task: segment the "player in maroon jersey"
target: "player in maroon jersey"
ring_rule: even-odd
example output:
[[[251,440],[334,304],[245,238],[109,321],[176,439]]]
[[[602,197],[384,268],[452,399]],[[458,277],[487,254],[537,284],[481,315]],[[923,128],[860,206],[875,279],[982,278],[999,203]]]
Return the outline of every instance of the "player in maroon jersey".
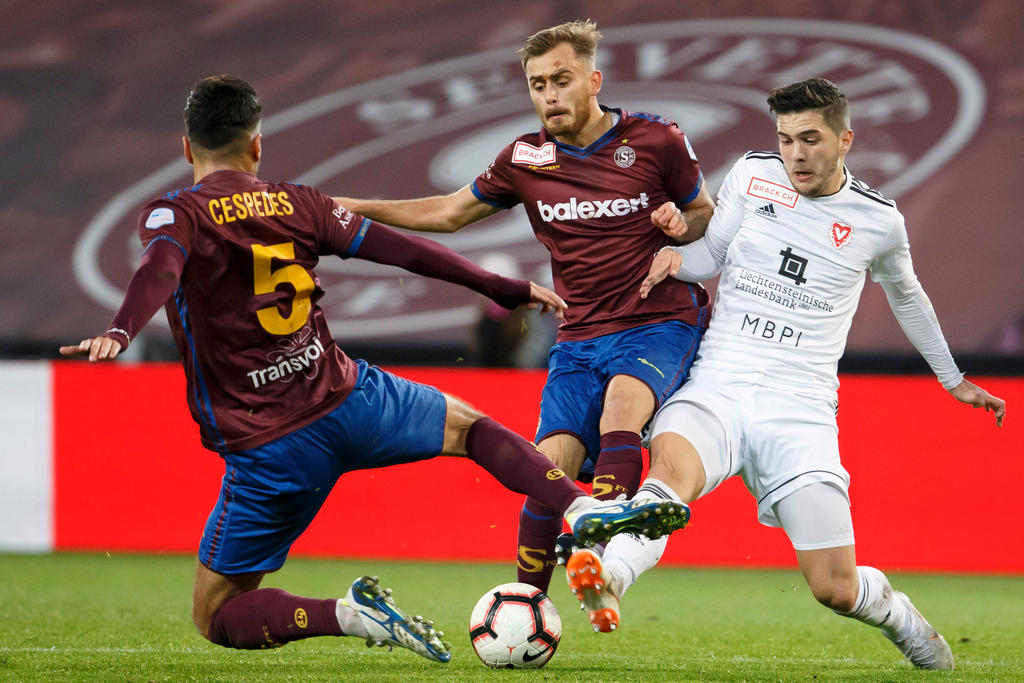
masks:
[[[63,355],[87,354],[90,361],[115,359],[163,304],[187,372],[188,402],[205,446],[220,453],[226,466],[221,492],[201,539],[193,597],[193,620],[199,632],[217,645],[251,649],[280,646],[292,640],[321,635],[353,635],[381,645],[400,645],[436,661],[449,661],[448,647],[429,622],[407,616],[371,576],[355,580],[344,599],[317,600],[259,586],[264,575],[281,567],[294,540],[304,531],[343,472],[426,459],[440,454],[469,456],[510,489],[537,497],[564,515],[576,532],[600,540],[612,532],[634,529],[659,535],[685,524],[684,507],[599,503],[582,492],[528,442],[454,398],[348,358],[333,340],[318,302],[323,294],[313,269],[321,255],[357,256],[465,285],[508,307],[524,304],[560,310],[565,304],[551,291],[530,282],[498,277],[430,240],[398,233],[345,209],[311,187],[262,181],[255,175],[261,158],[260,103],[251,85],[228,75],[200,80],[189,95],[185,111],[184,154],[194,168],[195,186],[165,195],[145,206],[137,229],[146,251],[128,286],[123,304],[106,333],[60,349]]]
[[[695,155],[678,126],[658,116],[602,107],[597,101],[603,75],[595,67],[596,44],[600,36],[594,23],[576,21],[533,34],[519,51],[533,102],[543,127],[539,132],[520,136],[472,183],[449,195],[398,201],[336,199],[361,214],[390,224],[418,230],[449,232],[522,202],[538,240],[550,251],[555,290],[569,305],[549,357],[549,376],[542,395],[537,441],[540,449],[568,474],[593,481],[596,498],[614,499],[636,493],[642,469],[641,432],[658,406],[684,382],[709,316],[708,297],[701,285],[676,281],[654,299],[639,299],[639,285],[646,276],[652,250],[701,237],[713,210]],[[535,499],[527,499],[520,517],[518,580],[547,590],[555,560],[553,549],[562,524],[558,514]]]

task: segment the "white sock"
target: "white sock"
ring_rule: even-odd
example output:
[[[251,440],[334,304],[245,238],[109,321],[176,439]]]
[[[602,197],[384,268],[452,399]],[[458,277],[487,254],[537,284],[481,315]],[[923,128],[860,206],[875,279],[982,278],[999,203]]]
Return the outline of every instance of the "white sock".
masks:
[[[668,536],[653,540],[633,534],[618,534],[609,541],[602,557],[603,565],[610,576],[615,593],[621,598],[642,573],[654,567],[661,558],[667,546]],[[656,478],[647,477],[632,500],[644,500],[657,499],[681,502],[681,500],[669,486]]]
[[[893,590],[887,578],[881,571],[869,566],[858,566],[857,570],[860,581],[860,587],[855,607],[849,612],[835,612],[840,615],[853,618],[892,633],[898,632],[906,624],[907,610],[903,602],[894,599]]]
[[[344,635],[365,638],[369,636],[368,631],[359,612],[345,603],[343,599],[336,600],[336,616],[340,627]]]

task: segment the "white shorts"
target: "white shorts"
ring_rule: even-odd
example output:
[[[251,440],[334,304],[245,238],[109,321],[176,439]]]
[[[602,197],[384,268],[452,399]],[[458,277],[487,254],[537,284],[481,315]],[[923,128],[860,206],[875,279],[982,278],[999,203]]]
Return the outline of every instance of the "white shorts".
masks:
[[[659,410],[652,421],[651,438],[666,432],[680,434],[695,447],[703,463],[707,481],[700,495],[709,493],[733,475],[740,475],[757,501],[759,522],[769,526],[782,526],[774,509],[775,504],[797,489],[816,482],[831,483],[848,499],[849,475],[840,463],[834,403],[826,398],[795,395],[789,392],[731,380],[725,376],[702,373],[692,377]]]

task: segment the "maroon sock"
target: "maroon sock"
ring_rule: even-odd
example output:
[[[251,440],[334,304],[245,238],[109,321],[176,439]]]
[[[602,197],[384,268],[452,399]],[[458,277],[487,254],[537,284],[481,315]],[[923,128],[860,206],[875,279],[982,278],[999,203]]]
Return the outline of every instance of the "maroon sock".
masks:
[[[624,494],[627,499],[633,497],[639,488],[643,465],[640,435],[630,431],[613,431],[602,435],[600,439],[601,450],[596,461],[593,482],[593,496],[601,500],[613,500]]]
[[[534,498],[550,507],[560,517],[575,499],[586,494],[531,443],[490,418],[484,417],[473,423],[467,433],[466,448],[469,457],[495,477],[502,485],[511,490]]]
[[[274,587],[244,592],[231,598],[221,605],[213,615],[209,630],[209,640],[218,645],[240,649],[262,649],[282,646],[288,642],[315,636],[339,636],[343,635],[337,619],[335,599],[314,599],[295,596]]]
[[[537,587],[544,592],[548,590],[555,563],[554,550],[555,541],[562,528],[562,520],[560,515],[548,506],[532,498],[527,499],[520,513],[518,535],[517,581]]]

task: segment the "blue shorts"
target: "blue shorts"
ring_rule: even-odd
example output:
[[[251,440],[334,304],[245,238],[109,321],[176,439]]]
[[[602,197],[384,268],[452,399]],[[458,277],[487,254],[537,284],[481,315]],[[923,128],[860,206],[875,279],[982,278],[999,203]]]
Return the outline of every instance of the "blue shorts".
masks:
[[[600,451],[599,421],[601,416],[606,385],[616,375],[633,376],[648,385],[655,397],[657,407],[683,384],[687,377],[703,334],[700,328],[676,320],[643,326],[582,341],[560,342],[549,351],[548,376],[542,395],[536,443],[556,433],[568,433],[577,437],[585,446],[586,456],[578,478],[587,482],[592,475],[595,462]]]
[[[199,550],[199,560],[209,569],[224,574],[236,574],[280,569],[292,544],[310,524],[341,474],[350,471],[375,468],[428,459],[442,452],[446,409],[445,397],[438,389],[401,378],[360,361],[356,386],[342,404],[322,418],[294,432],[256,448],[222,454],[227,466],[218,500],[207,521]]]

